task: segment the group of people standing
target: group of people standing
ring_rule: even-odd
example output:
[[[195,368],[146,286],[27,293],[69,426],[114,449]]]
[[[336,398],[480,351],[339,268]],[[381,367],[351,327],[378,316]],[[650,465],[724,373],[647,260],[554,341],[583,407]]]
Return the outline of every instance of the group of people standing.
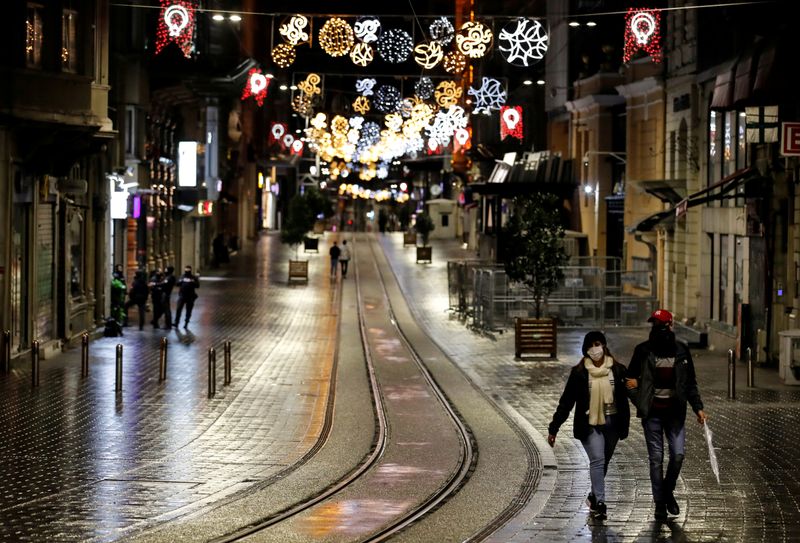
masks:
[[[161,318],[164,318],[164,329],[178,327],[184,307],[186,308],[184,327],[188,327],[195,301],[198,296],[196,291],[199,287],[199,276],[192,274],[192,266],[185,266],[183,275],[178,278],[174,275],[174,266],[167,266],[164,272],[157,270],[152,271],[149,276],[141,269],[135,273],[130,289],[126,287],[124,274],[120,265],[115,265],[112,281],[112,317],[123,326],[128,326],[128,310],[132,307],[137,307],[139,331],[144,328],[148,298],[150,299],[153,315],[151,323],[154,328],[159,328]],[[178,300],[174,321],[171,309],[171,295],[176,286],[178,290]],[[126,290],[128,299],[125,301]]]
[[[346,278],[348,270],[350,257],[351,259],[350,249],[347,245],[347,240],[343,240],[341,249],[334,240],[333,244],[329,250],[329,255],[331,260],[330,265],[330,274],[331,278],[335,278],[337,274],[337,269],[341,264],[342,278]]]
[[[582,348],[583,358],[571,371],[548,430],[548,443],[553,447],[560,428],[574,407],[573,436],[581,442],[588,456],[591,490],[586,502],[594,519],[602,520],[607,517],[605,475],[617,443],[628,436],[630,419],[629,401],[633,404],[640,419],[648,452],[651,489],[655,505],[654,518],[662,521],[681,512],[674,492],[685,454],[685,424],[688,402],[701,425],[707,420],[696,380],[694,365],[688,346],[674,338],[672,313],[660,308],[648,318],[652,325],[648,340],[637,345],[627,368],[611,354],[604,334],[598,331],[586,333]],[[668,443],[669,457],[665,474],[663,469],[664,437]]]

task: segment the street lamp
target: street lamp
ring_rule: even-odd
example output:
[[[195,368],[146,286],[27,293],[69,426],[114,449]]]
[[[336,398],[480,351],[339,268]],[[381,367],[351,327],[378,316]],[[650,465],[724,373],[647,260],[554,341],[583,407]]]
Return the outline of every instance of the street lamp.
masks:
[[[616,159],[622,164],[626,164],[626,159],[622,157],[626,156],[626,152],[621,152],[599,151],[589,150],[584,153],[583,158],[583,163],[584,167],[588,167],[589,155],[607,155],[611,156]]]

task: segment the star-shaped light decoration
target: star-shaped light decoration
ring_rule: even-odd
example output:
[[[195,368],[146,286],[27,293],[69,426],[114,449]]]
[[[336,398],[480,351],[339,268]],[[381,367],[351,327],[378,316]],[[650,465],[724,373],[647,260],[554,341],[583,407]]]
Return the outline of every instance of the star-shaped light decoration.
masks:
[[[498,36],[498,49],[509,64],[522,67],[528,67],[542,60],[548,49],[548,35],[543,25],[537,19],[516,18],[503,27]]]

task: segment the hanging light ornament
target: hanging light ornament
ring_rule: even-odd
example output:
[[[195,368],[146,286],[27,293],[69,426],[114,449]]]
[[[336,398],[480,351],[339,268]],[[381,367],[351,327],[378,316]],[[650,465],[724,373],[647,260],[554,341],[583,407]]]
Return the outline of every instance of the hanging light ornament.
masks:
[[[393,132],[399,132],[403,124],[402,116],[398,113],[391,113],[386,115],[384,121],[387,128]]]
[[[661,59],[660,25],[661,15],[661,10],[657,9],[637,8],[629,8],[625,20],[624,48],[623,61],[628,63],[636,51],[643,50],[650,56],[653,62],[660,63]]]
[[[484,113],[488,114],[493,110],[498,110],[505,104],[506,98],[506,93],[501,82],[497,79],[482,77],[481,87],[475,88],[471,87],[467,93],[475,98],[473,114]]]
[[[434,94],[437,104],[443,108],[445,108],[456,105],[462,96],[463,89],[457,85],[454,81],[448,80],[439,83]]]
[[[281,68],[287,68],[293,63],[296,57],[295,49],[292,44],[284,43],[275,46],[271,52],[271,57],[276,65]]]
[[[505,25],[498,35],[498,49],[509,64],[522,67],[528,67],[542,60],[548,49],[548,35],[544,27],[537,19],[517,18]]]
[[[321,95],[321,89],[319,86],[321,79],[319,75],[315,73],[310,73],[303,82],[297,84],[298,89],[313,99],[314,95]]]
[[[357,39],[366,44],[377,42],[381,31],[381,25],[380,20],[376,17],[370,16],[361,18],[355,23],[354,27],[355,35]]]
[[[321,48],[329,55],[333,57],[338,57],[346,55],[354,45],[354,35],[353,30],[345,20],[337,17],[333,17],[325,22],[319,33],[319,40]]]
[[[375,95],[374,102],[375,108],[384,113],[389,113],[398,111],[402,98],[400,91],[396,88],[389,85],[383,85],[377,89]]]
[[[521,140],[523,139],[523,132],[522,109],[520,106],[502,106],[500,112],[500,116],[501,140],[509,136]]]
[[[438,42],[443,46],[446,46],[452,42],[455,32],[453,25],[446,17],[438,17],[429,27],[430,34],[432,39]]]
[[[357,92],[363,96],[369,96],[373,94],[373,88],[377,83],[375,79],[371,78],[363,78],[356,81],[355,87]]]
[[[374,50],[368,43],[356,43],[350,53],[350,57],[353,63],[359,66],[364,67],[368,66],[374,58]]]
[[[493,35],[489,27],[477,21],[468,21],[462,25],[460,32],[456,36],[456,46],[461,53],[470,58],[475,59],[483,57],[491,47],[493,39]]]
[[[156,38],[155,54],[158,55],[168,43],[173,42],[179,47],[186,58],[190,57],[194,47],[195,17],[196,2],[192,0],[161,0],[161,7]]]
[[[424,100],[430,99],[433,95],[435,89],[434,84],[431,78],[426,76],[423,76],[416,82],[414,87],[416,96]]]
[[[377,43],[377,49],[378,53],[384,61],[395,64],[405,62],[411,54],[413,47],[413,41],[410,35],[405,31],[401,29],[389,29],[380,36]]]
[[[449,51],[443,60],[442,65],[445,71],[452,74],[460,74],[465,70],[467,63],[466,57],[458,51]]]
[[[311,97],[304,93],[300,92],[293,98],[292,103],[292,107],[294,111],[305,118],[309,118],[313,112],[313,105]]]
[[[309,41],[309,33],[305,30],[308,26],[308,20],[305,16],[297,14],[299,15],[294,15],[285,23],[279,27],[279,34],[290,44],[295,46],[301,43]]]
[[[414,59],[417,64],[426,69],[433,69],[442,59],[444,55],[442,46],[437,41],[432,41],[428,43],[421,42],[414,47]]]
[[[260,108],[263,104],[263,102],[267,95],[268,89],[271,79],[262,74],[260,68],[252,68],[248,73],[248,79],[242,94],[241,100],[243,101],[252,96]]]

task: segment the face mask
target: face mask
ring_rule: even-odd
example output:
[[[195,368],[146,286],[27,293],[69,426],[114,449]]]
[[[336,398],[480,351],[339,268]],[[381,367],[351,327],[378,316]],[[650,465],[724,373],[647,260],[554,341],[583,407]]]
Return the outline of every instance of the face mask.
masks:
[[[592,347],[587,350],[587,354],[594,362],[601,360],[604,354],[604,348],[601,346],[595,346],[597,347]]]

